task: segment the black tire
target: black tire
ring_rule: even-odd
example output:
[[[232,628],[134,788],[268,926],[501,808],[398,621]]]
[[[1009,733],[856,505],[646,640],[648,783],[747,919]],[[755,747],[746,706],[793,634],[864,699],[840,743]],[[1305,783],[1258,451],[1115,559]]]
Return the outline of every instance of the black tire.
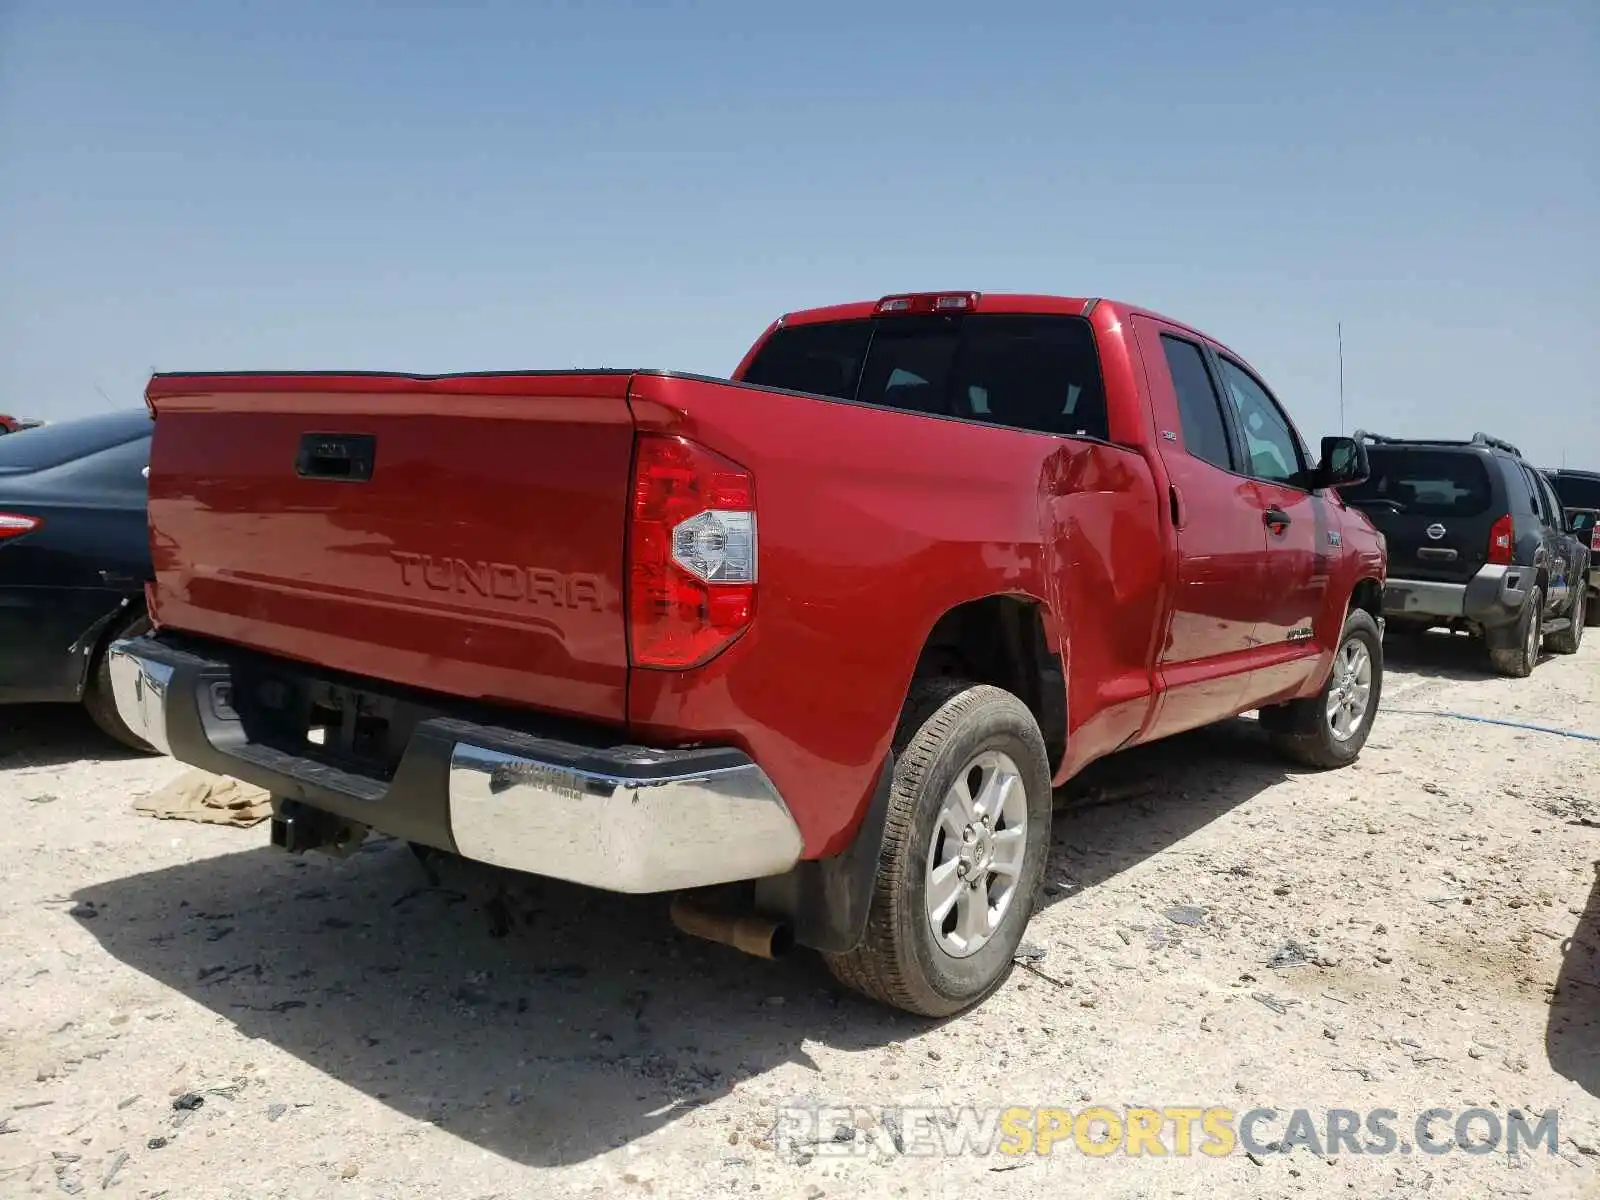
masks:
[[[1524,678],[1531,675],[1536,665],[1542,643],[1543,599],[1542,590],[1536,586],[1530,592],[1518,617],[1509,634],[1491,635],[1488,644],[1489,657],[1494,669],[1503,675],[1513,678]]]
[[[1588,595],[1586,603],[1584,626],[1592,628],[1600,627],[1600,599],[1593,595]]]
[[[1570,624],[1568,628],[1553,632],[1544,640],[1547,647],[1553,654],[1566,655],[1576,654],[1581,646],[1587,613],[1587,588],[1581,579],[1573,589],[1573,597],[1568,614]]]
[[[109,660],[105,650],[112,642],[120,638],[139,636],[149,631],[150,623],[146,613],[139,611],[115,626],[100,648],[82,703],[94,723],[101,731],[127,748],[146,754],[158,753],[153,747],[139,738],[126,726],[116,708],[109,672]]]
[[[1043,739],[1034,716],[1015,696],[998,688],[951,679],[920,680],[909,696],[895,740],[896,762],[884,837],[865,934],[852,952],[823,956],[830,971],[843,985],[894,1007],[923,1016],[946,1017],[978,1003],[1003,982],[1032,913],[1049,849],[1052,808],[1051,771]],[[985,750],[1003,751],[1017,767],[1026,793],[1026,831],[1022,863],[1012,897],[998,927],[976,952],[962,958],[948,953],[935,939],[926,908],[926,869],[943,798],[964,770]]]
[[[1279,753],[1297,764],[1318,769],[1336,769],[1353,763],[1359,756],[1369,735],[1381,702],[1384,663],[1382,637],[1375,620],[1366,610],[1352,609],[1346,619],[1327,681],[1315,696],[1293,701],[1262,711],[1261,719]],[[1370,689],[1365,710],[1346,738],[1336,736],[1328,715],[1328,699],[1339,682],[1339,663],[1353,641],[1365,646],[1371,667]]]

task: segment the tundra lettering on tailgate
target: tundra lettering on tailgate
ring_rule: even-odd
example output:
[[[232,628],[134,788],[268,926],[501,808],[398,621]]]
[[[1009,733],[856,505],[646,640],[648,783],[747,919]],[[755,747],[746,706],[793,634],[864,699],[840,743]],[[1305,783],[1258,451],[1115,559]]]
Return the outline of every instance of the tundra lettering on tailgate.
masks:
[[[521,600],[529,603],[564,608],[602,611],[600,580],[596,576],[585,574],[567,574],[543,568],[402,551],[391,551],[391,557],[399,564],[402,586],[506,600]]]

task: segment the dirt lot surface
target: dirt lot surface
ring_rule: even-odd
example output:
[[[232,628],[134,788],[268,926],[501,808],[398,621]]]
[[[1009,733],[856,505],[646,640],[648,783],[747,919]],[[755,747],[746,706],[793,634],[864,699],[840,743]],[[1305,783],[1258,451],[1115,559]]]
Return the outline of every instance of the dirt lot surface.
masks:
[[[1547,658],[1528,681],[1490,678],[1469,646],[1440,637],[1392,650],[1385,707],[1360,764],[1328,775],[1285,770],[1246,719],[1102,763],[1063,795],[1046,893],[1028,937],[1045,954],[974,1012],[939,1024],[895,1014],[835,990],[812,960],[769,964],[675,934],[659,900],[618,898],[452,863],[434,888],[404,845],[374,841],[350,860],[291,859],[266,847],[266,826],[240,831],[137,816],[133,802],[180,771],[171,761],[118,756],[73,713],[18,709],[0,716],[0,812],[7,829],[0,906],[0,1194],[208,1197],[607,1197],[735,1196],[1456,1197],[1600,1195],[1600,742],[1418,713],[1461,712],[1600,735],[1600,636],[1576,658]],[[898,1108],[977,1106],[1275,1108],[1256,1138],[1281,1143],[1291,1110],[1392,1109],[1400,1147],[1385,1156],[1303,1145],[1259,1155],[1084,1155],[1067,1136],[1050,1155],[922,1155]],[[1420,1112],[1559,1112],[1559,1152],[1404,1154]],[[811,1146],[779,1129],[778,1105],[856,1106],[849,1124],[825,1116]]]

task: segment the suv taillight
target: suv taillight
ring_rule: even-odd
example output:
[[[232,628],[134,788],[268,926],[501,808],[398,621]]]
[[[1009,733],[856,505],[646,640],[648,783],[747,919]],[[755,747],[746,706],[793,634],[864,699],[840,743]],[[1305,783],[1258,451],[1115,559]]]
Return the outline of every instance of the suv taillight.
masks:
[[[680,436],[642,435],[637,443],[628,545],[628,604],[631,662],[638,667],[681,669],[704,664],[747,630],[754,616],[757,554],[754,482],[748,470]]]
[[[1514,527],[1512,517],[1508,514],[1500,517],[1491,528],[1486,560],[1488,564],[1510,565],[1513,560]]]

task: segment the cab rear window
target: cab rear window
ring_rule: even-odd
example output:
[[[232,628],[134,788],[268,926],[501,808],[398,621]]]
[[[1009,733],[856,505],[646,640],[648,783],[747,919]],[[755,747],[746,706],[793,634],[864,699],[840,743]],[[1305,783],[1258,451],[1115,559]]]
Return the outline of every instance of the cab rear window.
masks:
[[[1103,381],[1089,322],[1077,317],[977,314],[963,317],[903,317],[794,326],[778,330],[763,344],[742,382],[932,415],[960,418],[1059,435],[1107,440],[1109,434]]]
[[[1371,447],[1369,453],[1371,476],[1359,485],[1339,489],[1345,500],[1355,505],[1379,507],[1420,516],[1465,518],[1484,514],[1492,504],[1492,489],[1488,473],[1479,455],[1438,450]]]

